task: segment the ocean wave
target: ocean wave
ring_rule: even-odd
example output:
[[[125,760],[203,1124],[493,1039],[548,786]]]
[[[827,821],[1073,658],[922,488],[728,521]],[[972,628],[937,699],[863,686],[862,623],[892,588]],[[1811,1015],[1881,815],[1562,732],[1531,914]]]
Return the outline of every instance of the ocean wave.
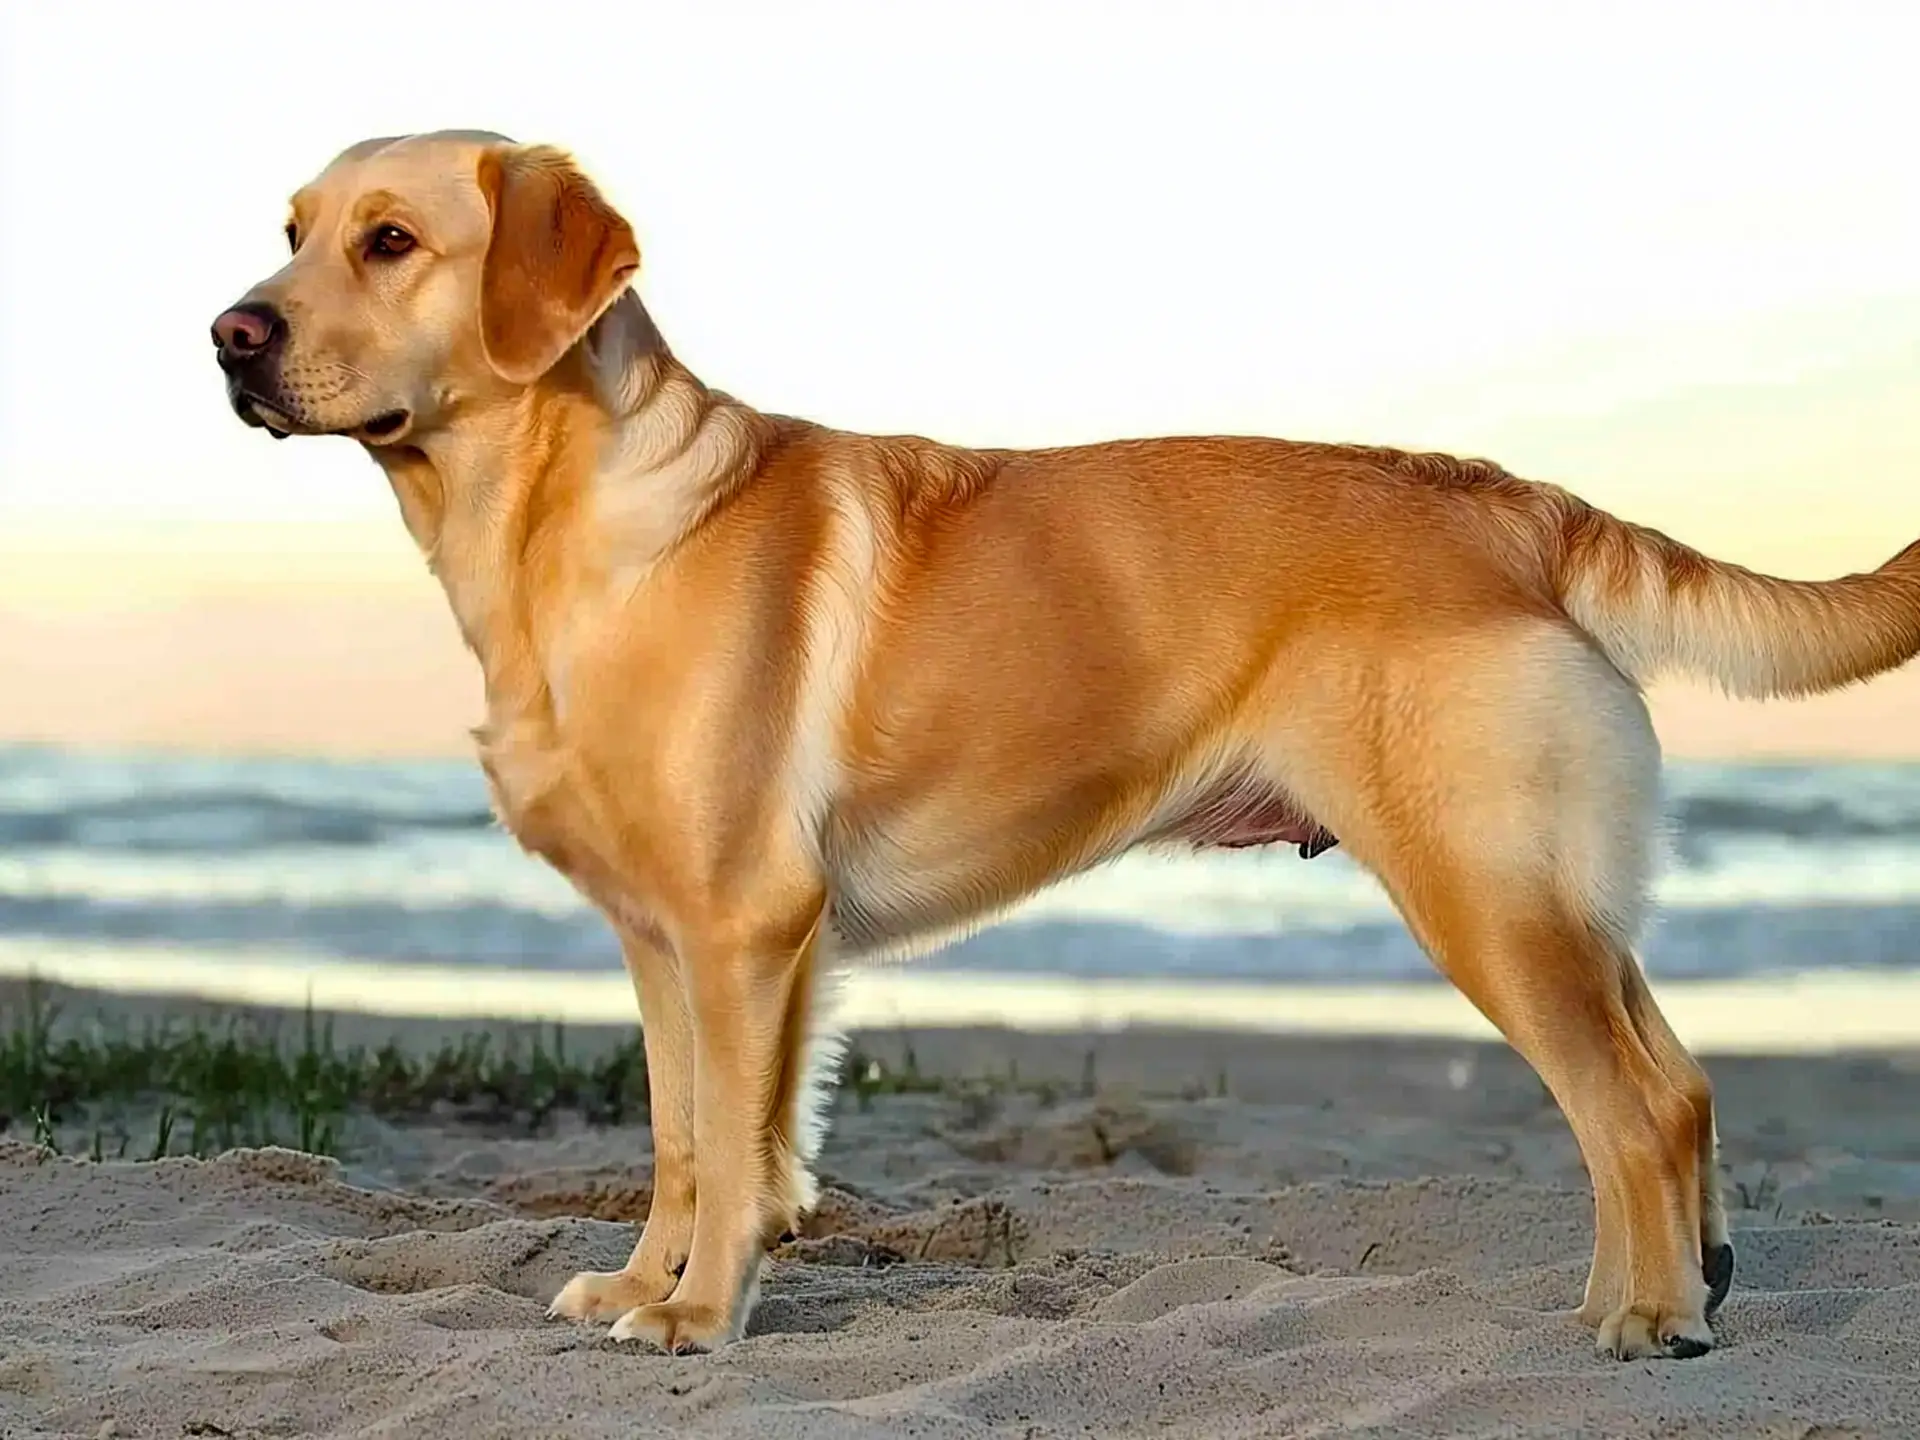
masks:
[[[212,854],[287,846],[353,847],[382,845],[409,833],[475,831],[493,826],[494,818],[487,808],[411,809],[368,803],[321,803],[244,790],[172,791],[155,795],[81,801],[57,807],[0,810],[0,850],[78,848],[107,851]]]
[[[0,896],[0,936],[56,941],[163,941],[205,949],[266,947],[319,958],[567,969],[619,966],[621,953],[610,929],[594,911],[552,915],[477,898],[446,906],[363,903],[309,905],[282,901],[118,901],[65,897]]]
[[[471,762],[375,763],[94,756],[0,749],[0,937],[54,946],[169,944],[218,956],[263,951],[302,960],[592,971],[619,968],[618,946],[606,925],[554,871],[521,853],[491,817],[480,771]],[[1645,949],[1655,975],[1710,976],[1920,964],[1920,765],[1675,765],[1666,770],[1664,797],[1677,864],[1664,866],[1655,890],[1659,917]],[[936,969],[1110,977],[1181,975],[1196,979],[1422,980],[1433,974],[1378,884],[1341,850],[1308,865],[1279,850],[1129,856],[1034,897],[1005,922],[919,962]]]
[[[476,768],[457,764],[412,767],[245,761],[190,762],[126,761],[108,767],[55,759],[33,764],[18,752],[0,754],[0,851],[74,849],[137,854],[220,855],[283,847],[372,848],[411,836],[483,831],[495,824]],[[1692,864],[1718,839],[1771,838],[1790,841],[1920,841],[1920,766],[1742,767],[1680,765],[1670,768],[1664,813],[1681,859]]]
[[[311,961],[444,965],[533,971],[618,971],[622,961],[609,927],[591,912],[553,916],[480,900],[455,906],[134,903],[0,897],[0,938],[81,945],[162,943],[206,953],[271,951]],[[1098,920],[1031,919],[1001,923],[918,960],[918,969],[1116,978],[1174,975],[1199,980],[1418,981],[1437,977],[1405,927],[1391,920],[1277,934],[1172,932],[1140,924]],[[1825,970],[1912,968],[1920,959],[1920,903],[1869,905],[1786,905],[1667,912],[1655,923],[1643,949],[1646,970],[1657,978],[1715,978]]]
[[[324,783],[305,784],[309,796],[243,785],[157,785],[146,791],[54,799],[41,784],[38,805],[0,795],[0,851],[67,849],[144,854],[221,854],[275,847],[372,848],[413,835],[483,831],[495,825],[483,785],[439,786],[437,794],[395,797],[362,782],[329,790]],[[1682,860],[1695,860],[1715,840],[1772,837],[1789,841],[1900,841],[1920,838],[1920,782],[1903,775],[1895,785],[1827,780],[1820,793],[1766,795],[1762,784],[1692,785],[1668,796],[1665,814]]]
[[[1796,802],[1770,801],[1730,795],[1699,795],[1680,798],[1667,809],[1670,822],[1684,839],[1703,839],[1715,836],[1766,836],[1799,840],[1920,837],[1920,807],[1910,811],[1871,813],[1833,797]]]

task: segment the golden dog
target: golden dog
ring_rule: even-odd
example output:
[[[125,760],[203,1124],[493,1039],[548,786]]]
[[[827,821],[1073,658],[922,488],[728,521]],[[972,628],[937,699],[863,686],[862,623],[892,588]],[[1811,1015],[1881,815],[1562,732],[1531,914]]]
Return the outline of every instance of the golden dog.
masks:
[[[1813,584],[1756,576],[1481,461],[1255,438],[1156,439],[1017,453],[851,434],[759,412],[702,384],[671,356],[631,287],[640,259],[632,231],[563,153],[480,132],[369,140],[348,150],[291,200],[291,260],[213,325],[235,410],[276,434],[348,434],[377,460],[485,675],[488,717],[475,736],[501,821],[582,890],[618,931],[644,1020],[657,1164],[652,1212],[624,1269],[574,1277],[552,1308],[673,1352],[721,1346],[743,1333],[766,1245],[808,1209],[832,1048],[819,985],[837,965],[938,944],[1055,881],[1141,845],[1341,844],[1380,880],[1429,956],[1537,1070],[1571,1124],[1594,1184],[1596,1238],[1581,1316],[1618,1357],[1699,1355],[1732,1277],[1709,1080],[1663,1020],[1633,955],[1655,856],[1659,751],[1639,687],[1659,671],[1693,672],[1749,697],[1815,693],[1897,666],[1920,650],[1920,542],[1874,573]]]

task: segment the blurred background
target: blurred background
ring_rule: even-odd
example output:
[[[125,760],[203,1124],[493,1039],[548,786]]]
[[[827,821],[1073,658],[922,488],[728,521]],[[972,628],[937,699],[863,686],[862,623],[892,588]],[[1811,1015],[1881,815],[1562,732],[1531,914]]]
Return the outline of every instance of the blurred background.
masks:
[[[1789,577],[1872,568],[1920,532],[1920,92],[1910,72],[1920,18],[1897,6],[912,4],[304,7],[201,3],[189,9],[67,1],[0,10],[0,973],[249,998],[631,1018],[615,944],[571,890],[493,827],[465,731],[480,715],[479,679],[374,467],[347,441],[276,446],[232,419],[206,336],[213,315],[281,262],[285,198],[353,140],[468,125],[571,147],[635,223],[644,255],[639,287],[673,348],[701,377],[759,406],[854,428],[1005,446],[1218,430],[1481,453],[1726,558]],[[1848,1013],[1884,1031],[1920,1025],[1906,982],[1920,951],[1920,670],[1812,702],[1746,707],[1680,687],[1657,693],[1674,842],[1646,964],[1659,983],[1741,985],[1802,1041],[1836,1040],[1792,997],[1865,974],[1875,1002]],[[1245,1020],[1249,987],[1294,987],[1261,1014],[1339,1022],[1341,993],[1431,996],[1440,987],[1374,884],[1338,852],[1306,865],[1288,851],[1130,858],[1037,899],[1009,923],[856,993],[862,1019],[1167,1007]],[[1472,1026],[1466,1007],[1444,991],[1417,1025]]]

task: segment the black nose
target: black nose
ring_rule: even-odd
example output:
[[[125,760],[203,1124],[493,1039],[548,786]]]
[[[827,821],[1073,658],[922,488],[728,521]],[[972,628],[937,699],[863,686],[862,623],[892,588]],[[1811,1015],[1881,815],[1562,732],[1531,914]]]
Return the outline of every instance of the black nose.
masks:
[[[253,358],[273,347],[285,333],[285,321],[273,307],[260,303],[236,305],[219,316],[212,325],[212,338],[218,350],[221,366],[228,369]]]

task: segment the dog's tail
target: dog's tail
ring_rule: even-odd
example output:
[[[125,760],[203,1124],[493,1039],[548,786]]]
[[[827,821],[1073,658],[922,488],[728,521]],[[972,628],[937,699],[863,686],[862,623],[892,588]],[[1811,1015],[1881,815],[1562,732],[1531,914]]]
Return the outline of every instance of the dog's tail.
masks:
[[[1775,578],[1712,559],[1655,531],[1623,521],[1562,493],[1555,496],[1551,580],[1560,605],[1631,679],[1643,684],[1664,673],[1708,678],[1733,695],[1754,699],[1808,695],[1841,687],[1899,666],[1920,652],[1920,540],[1874,571],[1820,582]]]

